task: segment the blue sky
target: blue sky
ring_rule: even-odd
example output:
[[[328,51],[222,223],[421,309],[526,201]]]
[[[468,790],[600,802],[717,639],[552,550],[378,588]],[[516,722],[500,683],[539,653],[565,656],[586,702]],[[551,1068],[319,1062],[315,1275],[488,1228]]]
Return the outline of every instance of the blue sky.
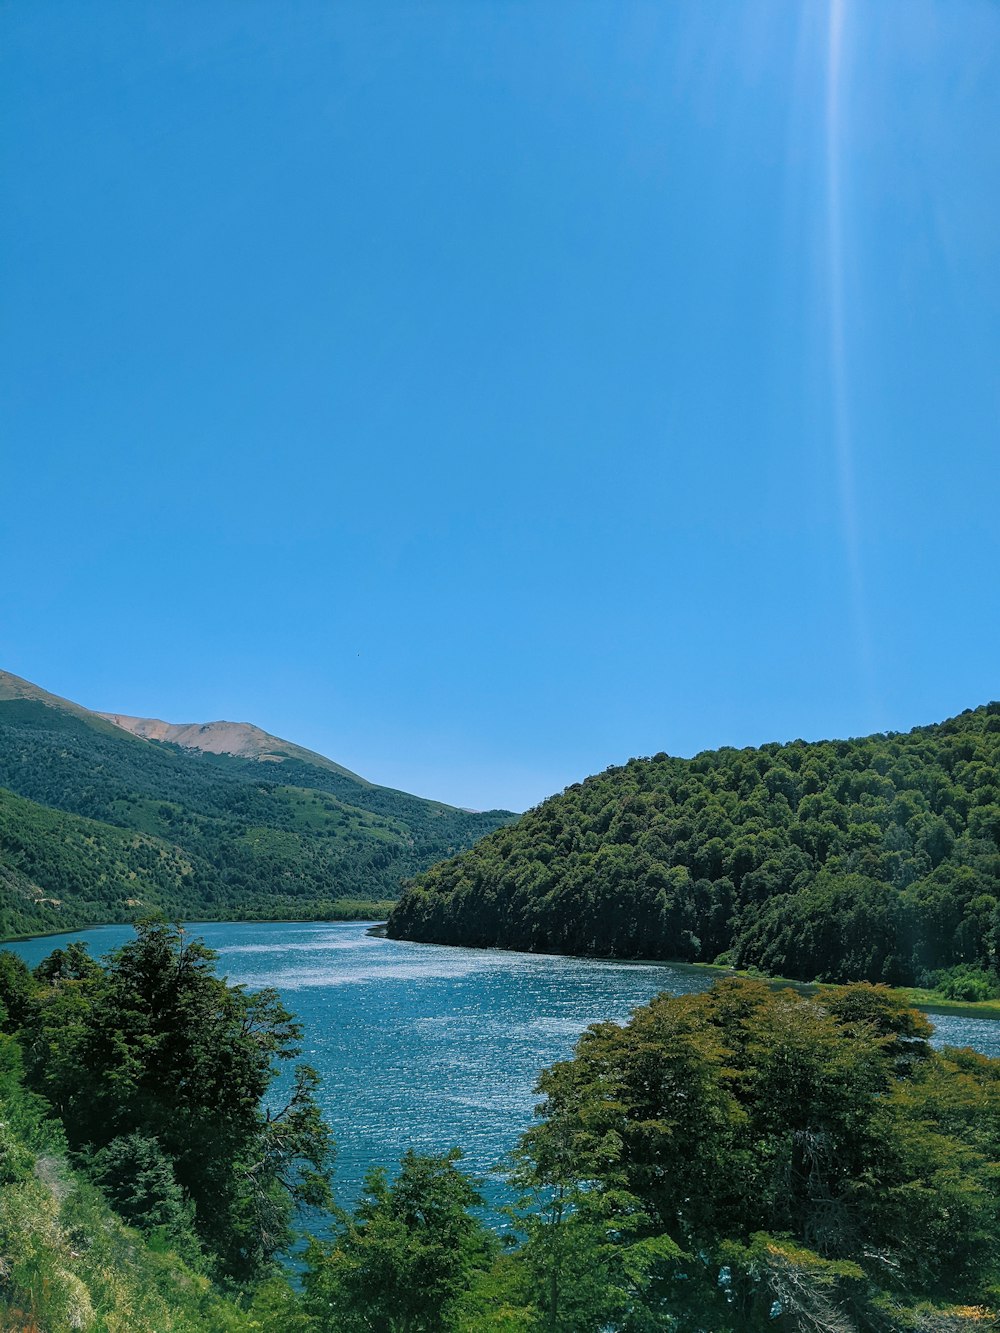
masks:
[[[1000,696],[1000,8],[992,0],[660,3],[347,3],[33,4],[0,7],[0,129],[5,202],[0,221],[2,471],[0,665],[89,706],[179,720],[246,719],[326,753],[376,780],[465,805],[521,807],[630,755],[909,728]]]

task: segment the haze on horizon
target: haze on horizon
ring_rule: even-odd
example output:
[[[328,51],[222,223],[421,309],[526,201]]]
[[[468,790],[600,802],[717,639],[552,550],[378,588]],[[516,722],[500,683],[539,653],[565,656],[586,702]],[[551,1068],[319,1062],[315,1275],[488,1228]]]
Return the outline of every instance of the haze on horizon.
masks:
[[[0,11],[0,151],[7,206],[0,217],[0,404],[4,441],[0,666],[92,709],[180,722],[249,721],[383,784],[466,807],[518,809],[630,755],[909,729],[999,697],[1000,263],[1000,9],[986,0],[922,0],[559,5],[235,4],[62,6],[39,0]]]

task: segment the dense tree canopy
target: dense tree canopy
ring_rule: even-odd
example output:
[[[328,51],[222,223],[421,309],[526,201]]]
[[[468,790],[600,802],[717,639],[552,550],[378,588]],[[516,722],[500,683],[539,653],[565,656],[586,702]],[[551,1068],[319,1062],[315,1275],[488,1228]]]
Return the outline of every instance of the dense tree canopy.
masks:
[[[390,916],[389,934],[418,940],[543,951],[726,962],[808,980],[924,983],[938,970],[961,965],[984,973],[997,970],[1000,944],[1000,704],[990,704],[934,727],[852,741],[771,745],[746,750],[720,749],[685,761],[658,754],[589,778],[417,878]]]
[[[543,1204],[525,1219],[524,1264],[545,1329],[582,1333],[598,1328],[703,1333],[800,1330],[855,1331],[966,1327],[960,1313],[940,1314],[949,1304],[981,1309],[996,1300],[1000,1271],[1000,1063],[967,1051],[934,1052],[927,1042],[929,1024],[882,988],[862,985],[808,999],[751,981],[729,980],[700,995],[658,999],[635,1013],[628,1025],[597,1024],[580,1040],[575,1059],[555,1066],[541,1077],[542,1121],[527,1134],[519,1154],[519,1177]]]

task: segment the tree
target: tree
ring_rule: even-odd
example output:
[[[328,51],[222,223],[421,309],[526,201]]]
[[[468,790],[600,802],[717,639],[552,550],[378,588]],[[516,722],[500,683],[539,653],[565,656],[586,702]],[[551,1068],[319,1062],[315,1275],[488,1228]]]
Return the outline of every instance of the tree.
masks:
[[[86,980],[95,981],[100,978],[101,971],[100,965],[90,957],[87,945],[80,942],[71,942],[65,949],[58,948],[40,962],[34,970],[34,976],[39,981],[50,984],[60,981],[77,981]]]
[[[145,1202],[124,1204],[155,1211],[157,1190],[164,1205],[171,1195],[162,1177],[148,1199],[134,1177],[132,1187],[126,1183],[129,1159],[136,1173],[146,1169],[155,1144],[183,1197],[193,1206],[196,1233],[227,1275],[244,1280],[260,1273],[290,1241],[292,1215],[298,1204],[324,1205],[328,1200],[328,1169],[333,1146],[314,1095],[318,1076],[305,1064],[296,1068],[284,1105],[263,1107],[281,1064],[298,1055],[300,1029],[272,989],[250,994],[214,975],[214,953],[176,927],[155,919],[139,925],[136,936],[95,970],[60,960],[39,969],[39,979],[50,982],[40,993],[37,1022],[29,1044],[29,1068],[35,1085],[50,1098],[65,1122],[71,1147],[89,1153],[121,1202],[133,1188]]]
[[[496,1252],[495,1240],[469,1210],[482,1202],[473,1181],[457,1167],[462,1154],[456,1149],[442,1156],[422,1156],[410,1151],[403,1156],[397,1177],[390,1183],[384,1169],[375,1169],[366,1176],[364,1197],[352,1215],[341,1214],[339,1231],[333,1243],[313,1242],[309,1248],[305,1286],[308,1308],[325,1333],[444,1333],[457,1327],[460,1298],[468,1291],[476,1276],[487,1270]]]
[[[539,1193],[541,1204],[527,1220],[523,1257],[544,1328],[569,1332],[596,1327],[695,1333],[761,1329],[880,1330],[910,1328],[901,1312],[912,1301],[986,1305],[1000,1275],[995,1240],[1000,1224],[1000,1063],[965,1052],[938,1054],[928,1045],[929,1024],[880,987],[858,986],[808,999],[754,982],[727,980],[703,995],[660,998],[635,1013],[627,1025],[597,1024],[581,1038],[575,1057],[542,1074],[542,1120],[522,1140],[520,1174]]]
[[[8,950],[0,950],[0,1029],[7,1033],[15,1033],[26,1024],[34,1014],[37,987],[30,971],[22,959]]]
[[[114,1140],[95,1154],[89,1165],[89,1174],[121,1217],[129,1224],[146,1232],[157,1228],[174,1229],[185,1220],[183,1194],[175,1178],[171,1159],[164,1154],[156,1140],[134,1133]]]

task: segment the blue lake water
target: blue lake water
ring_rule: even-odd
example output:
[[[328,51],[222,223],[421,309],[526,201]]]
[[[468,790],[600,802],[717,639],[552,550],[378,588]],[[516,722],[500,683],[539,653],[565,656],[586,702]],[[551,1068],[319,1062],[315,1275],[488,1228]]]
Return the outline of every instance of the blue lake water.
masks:
[[[591,1022],[626,1019],[633,1008],[663,991],[675,994],[707,988],[712,978],[695,971],[652,963],[637,964],[411,944],[372,937],[365,923],[283,924],[200,923],[189,928],[219,954],[219,972],[251,988],[275,987],[304,1025],[303,1057],[322,1074],[321,1102],[338,1141],[337,1194],[343,1204],[355,1197],[365,1171],[374,1164],[392,1167],[407,1148],[436,1153],[458,1144],[466,1154],[466,1166],[489,1179],[487,1193],[495,1203],[501,1195],[497,1168],[532,1118],[535,1083],[541,1068],[570,1055],[576,1039]],[[98,957],[132,936],[129,927],[106,927],[7,945],[32,965],[70,939],[84,940]],[[933,1016],[937,1044],[967,1045],[1000,1058],[1000,1022]]]

